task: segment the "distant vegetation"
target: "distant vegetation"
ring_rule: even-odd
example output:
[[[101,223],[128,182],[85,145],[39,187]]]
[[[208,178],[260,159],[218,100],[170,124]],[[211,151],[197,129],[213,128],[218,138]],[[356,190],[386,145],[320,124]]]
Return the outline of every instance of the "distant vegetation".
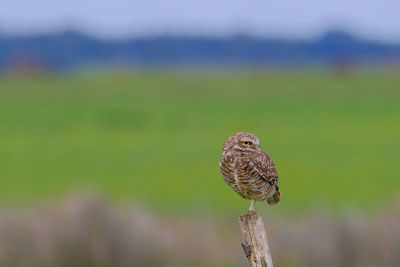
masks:
[[[37,65],[41,69],[47,68],[54,70],[100,65],[159,66],[171,65],[188,66],[201,64],[206,65],[235,65],[239,66],[248,65],[292,67],[303,65],[313,66],[320,65],[338,66],[371,65],[399,65],[400,59],[400,44],[388,44],[360,39],[350,34],[338,31],[329,32],[319,38],[310,40],[289,40],[273,38],[265,38],[240,35],[223,38],[199,36],[162,36],[140,37],[122,40],[102,40],[72,31],[61,33],[25,36],[12,36],[0,35],[0,69],[5,70]]]
[[[315,205],[336,208],[360,207],[367,209],[390,201],[400,188],[400,165],[398,161],[400,148],[400,74],[370,70],[344,74],[319,71],[272,72],[265,70],[250,71],[178,72],[157,71],[101,72],[29,77],[3,76],[0,80],[0,199],[1,203],[22,202],[52,198],[73,191],[96,190],[117,201],[133,200],[160,209],[183,211],[196,210],[233,211],[237,213],[248,208],[249,202],[240,198],[223,182],[218,169],[218,164],[223,142],[230,135],[238,131],[251,131],[260,138],[263,149],[271,155],[277,166],[283,198],[278,210],[306,209]],[[258,209],[267,206],[258,203]]]

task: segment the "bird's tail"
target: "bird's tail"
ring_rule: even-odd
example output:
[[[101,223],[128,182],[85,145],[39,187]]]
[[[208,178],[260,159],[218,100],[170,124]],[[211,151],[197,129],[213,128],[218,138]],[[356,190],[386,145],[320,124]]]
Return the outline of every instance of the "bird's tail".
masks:
[[[274,192],[267,200],[267,202],[271,205],[275,205],[279,203],[280,203],[281,195],[277,182],[277,180],[274,180],[273,186]]]
[[[275,205],[279,203],[280,203],[281,195],[282,194],[278,191],[276,191],[271,197],[267,199],[267,202],[271,205]]]

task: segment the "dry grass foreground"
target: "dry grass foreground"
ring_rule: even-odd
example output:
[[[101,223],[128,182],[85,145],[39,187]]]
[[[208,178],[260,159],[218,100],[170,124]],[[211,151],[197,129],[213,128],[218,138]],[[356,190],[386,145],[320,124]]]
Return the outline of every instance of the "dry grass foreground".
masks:
[[[71,198],[61,203],[22,210],[1,210],[0,215],[0,266],[28,266],[32,267],[61,266],[87,267],[94,266],[247,266],[246,260],[240,245],[240,233],[236,218],[175,218],[166,215],[158,216],[142,209],[130,207],[112,206],[95,197],[80,196]],[[353,266],[397,266],[400,261],[400,232],[397,228],[400,224],[400,209],[392,209],[377,217],[367,218],[353,214],[337,218],[319,213],[293,218],[282,217],[264,218],[266,225],[273,257],[275,264],[282,267],[291,266]]]

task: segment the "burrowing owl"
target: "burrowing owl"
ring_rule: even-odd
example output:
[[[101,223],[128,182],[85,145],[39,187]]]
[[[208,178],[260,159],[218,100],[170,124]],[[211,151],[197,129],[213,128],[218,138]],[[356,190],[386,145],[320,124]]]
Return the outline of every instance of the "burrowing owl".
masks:
[[[253,134],[244,132],[240,132],[228,138],[224,144],[220,165],[220,171],[226,183],[237,193],[244,198],[252,200],[249,210],[254,210],[254,205],[256,200],[261,201],[266,201],[272,205],[280,203],[281,194],[278,187],[278,175],[272,159],[266,153],[261,150],[259,143],[259,139]]]

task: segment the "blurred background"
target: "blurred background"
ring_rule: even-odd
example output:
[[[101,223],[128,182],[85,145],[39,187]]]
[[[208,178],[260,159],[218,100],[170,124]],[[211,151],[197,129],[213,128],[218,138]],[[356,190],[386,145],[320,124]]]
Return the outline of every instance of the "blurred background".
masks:
[[[205,1],[50,0],[3,0],[0,12],[0,266],[248,266],[240,244],[241,240],[237,217],[248,210],[250,201],[239,198],[223,181],[218,166],[223,143],[231,135],[240,131],[250,131],[259,137],[263,149],[273,157],[280,176],[281,204],[273,207],[257,202],[256,209],[264,218],[275,266],[399,266],[400,233],[399,164],[400,138],[400,1],[381,1],[339,0],[328,3],[316,0],[294,1]]]

